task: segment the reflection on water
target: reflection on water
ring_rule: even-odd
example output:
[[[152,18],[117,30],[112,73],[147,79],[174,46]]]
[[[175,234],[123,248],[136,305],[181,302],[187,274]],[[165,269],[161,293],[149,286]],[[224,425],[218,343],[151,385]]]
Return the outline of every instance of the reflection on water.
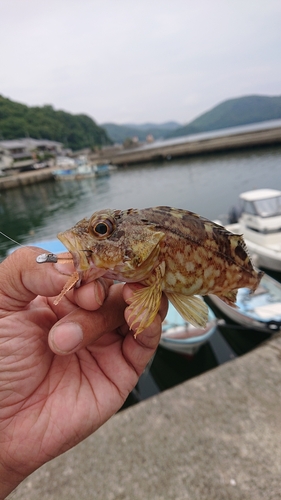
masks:
[[[9,190],[0,193],[0,215],[1,219],[0,230],[22,243],[55,237],[56,233],[65,229],[74,223],[98,209],[110,207],[115,208],[143,207],[161,205],[168,205],[192,210],[211,219],[220,218],[227,214],[230,207],[236,204],[240,191],[264,187],[281,188],[281,147],[277,147],[233,153],[209,155],[132,167],[115,171],[108,177],[59,182],[51,181]],[[0,256],[2,258],[13,244],[0,235]]]

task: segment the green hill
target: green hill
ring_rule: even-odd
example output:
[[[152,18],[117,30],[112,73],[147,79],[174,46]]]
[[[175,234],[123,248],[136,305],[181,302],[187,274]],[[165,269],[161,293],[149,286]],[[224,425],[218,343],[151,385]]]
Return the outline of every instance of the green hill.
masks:
[[[55,111],[51,105],[46,105],[42,107],[31,107],[18,103],[12,101],[0,95],[0,140],[4,140],[15,139],[25,137],[30,137],[38,139],[47,139],[61,142],[66,147],[76,150],[88,147],[92,148],[103,145],[112,144],[105,130],[94,122],[89,116],[82,114],[74,115],[61,110]]]
[[[171,121],[161,124],[147,123],[139,125],[133,124],[118,125],[113,123],[105,123],[101,125],[106,131],[109,136],[113,142],[119,143],[123,143],[126,139],[134,137],[138,137],[139,141],[145,141],[148,135],[152,135],[156,139],[164,138],[167,134],[180,127],[179,123]]]
[[[181,136],[208,131],[249,124],[277,119],[281,119],[281,96],[271,97],[266,96],[252,95],[228,100],[221,103],[183,127],[181,127],[165,136],[168,138]]]

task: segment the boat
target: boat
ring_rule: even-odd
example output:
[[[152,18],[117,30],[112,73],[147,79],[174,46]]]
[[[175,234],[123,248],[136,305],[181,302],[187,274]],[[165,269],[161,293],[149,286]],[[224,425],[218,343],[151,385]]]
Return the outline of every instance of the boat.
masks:
[[[113,167],[106,163],[100,164],[90,164],[85,156],[79,156],[76,160],[72,160],[73,164],[69,165],[68,163],[62,164],[62,168],[55,169],[53,172],[53,177],[57,180],[73,180],[94,177],[99,177],[104,176],[109,174],[114,167]]]
[[[100,164],[95,166],[95,174],[97,177],[101,177],[104,176],[109,175],[112,170],[116,168],[108,164]]]
[[[53,171],[53,175],[56,180],[71,180],[87,178],[94,177],[96,176],[96,165],[82,164],[83,165],[78,165],[73,168],[67,168],[57,169]]]
[[[242,193],[239,198],[241,206],[239,212],[238,221],[225,226],[229,231],[239,234],[243,234],[245,242],[256,266],[276,271],[281,272],[281,191],[273,189],[259,189]]]
[[[218,321],[214,313],[210,307],[208,307],[208,320],[205,328],[196,327],[184,320],[172,304],[169,301],[169,307],[167,315],[162,325],[162,332],[160,342],[161,346],[169,350],[182,354],[192,356],[196,353],[201,346],[206,343],[215,332]]]
[[[264,274],[258,287],[254,293],[245,287],[238,290],[236,303],[237,307],[232,307],[227,304],[216,296],[212,294],[208,296],[212,304],[216,306],[226,316],[235,322],[243,326],[268,333],[273,333],[281,331],[281,283],[266,274]]]

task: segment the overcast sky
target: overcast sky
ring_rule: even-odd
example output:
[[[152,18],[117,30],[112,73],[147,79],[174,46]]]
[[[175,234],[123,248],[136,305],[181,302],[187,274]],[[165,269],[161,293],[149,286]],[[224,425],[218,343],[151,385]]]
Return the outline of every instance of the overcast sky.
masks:
[[[162,122],[172,120],[186,123],[226,99],[254,94],[271,95],[281,95],[281,0],[0,0],[0,94],[13,100],[30,105],[52,104],[55,109],[63,109],[70,112],[88,114],[99,123],[109,122],[124,123]]]

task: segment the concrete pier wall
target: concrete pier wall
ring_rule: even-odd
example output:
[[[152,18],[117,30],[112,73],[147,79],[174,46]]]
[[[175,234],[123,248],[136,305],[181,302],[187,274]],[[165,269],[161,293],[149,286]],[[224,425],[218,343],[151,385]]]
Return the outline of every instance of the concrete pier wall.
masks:
[[[37,183],[54,178],[52,177],[52,169],[47,169],[40,170],[34,170],[27,172],[13,174],[8,176],[0,177],[0,191],[2,191],[11,188]]]
[[[116,155],[111,158],[111,163],[118,166],[123,166],[131,164],[166,159],[176,157],[186,156],[223,151],[242,149],[268,145],[281,144],[281,126],[270,129],[259,130],[248,132],[238,133],[207,138],[192,138],[192,136],[187,136],[186,139],[171,141],[162,141],[160,147],[156,143],[152,145],[142,147],[132,150],[124,151]]]

